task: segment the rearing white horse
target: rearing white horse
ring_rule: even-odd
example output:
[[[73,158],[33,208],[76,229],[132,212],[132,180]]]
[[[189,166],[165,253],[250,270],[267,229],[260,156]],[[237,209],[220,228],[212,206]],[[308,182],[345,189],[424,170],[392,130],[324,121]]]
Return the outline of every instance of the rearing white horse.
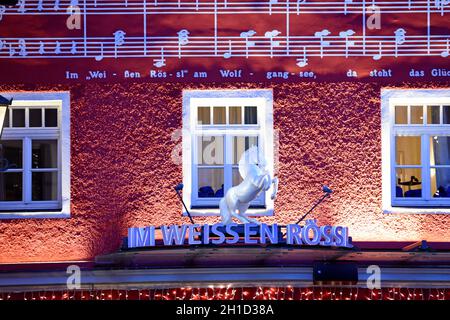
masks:
[[[275,200],[278,189],[278,181],[277,177],[272,178],[266,167],[266,161],[256,146],[253,146],[242,154],[239,164],[239,172],[243,180],[240,184],[234,187],[230,188],[220,202],[220,212],[223,224],[231,224],[233,217],[244,223],[260,223],[256,220],[248,217],[245,213],[249,207],[251,201],[255,199],[261,192],[269,190],[272,184],[275,185],[270,199]]]

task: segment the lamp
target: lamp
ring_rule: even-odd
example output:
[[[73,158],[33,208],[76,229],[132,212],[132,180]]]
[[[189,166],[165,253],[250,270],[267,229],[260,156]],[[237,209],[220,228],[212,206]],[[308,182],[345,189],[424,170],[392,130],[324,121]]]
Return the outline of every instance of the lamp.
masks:
[[[185,186],[181,183],[174,187],[174,188],[177,194],[185,209],[192,224],[196,224],[195,223],[187,207],[184,202],[182,197],[180,193],[181,189],[182,191],[184,187]]]
[[[324,192],[323,196],[319,199],[307,213],[296,222],[296,224],[298,224],[302,221],[321,203],[334,192],[327,186],[325,184],[322,188],[323,193]]]
[[[12,103],[13,99],[12,98],[9,100],[6,98],[0,95],[0,139],[3,130],[5,118],[7,113],[8,108]]]

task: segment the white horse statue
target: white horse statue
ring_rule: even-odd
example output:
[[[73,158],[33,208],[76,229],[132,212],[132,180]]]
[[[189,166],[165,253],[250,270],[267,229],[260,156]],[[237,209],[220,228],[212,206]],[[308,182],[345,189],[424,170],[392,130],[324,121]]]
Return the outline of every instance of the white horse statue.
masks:
[[[249,218],[245,213],[249,206],[251,201],[255,199],[260,193],[269,190],[272,184],[275,185],[270,199],[275,200],[278,189],[278,181],[277,177],[272,178],[266,167],[266,162],[263,155],[259,151],[256,146],[253,146],[243,153],[239,162],[239,172],[243,180],[240,184],[229,189],[221,200],[219,206],[223,224],[231,224],[233,217],[244,223],[255,223],[260,224],[257,220]]]

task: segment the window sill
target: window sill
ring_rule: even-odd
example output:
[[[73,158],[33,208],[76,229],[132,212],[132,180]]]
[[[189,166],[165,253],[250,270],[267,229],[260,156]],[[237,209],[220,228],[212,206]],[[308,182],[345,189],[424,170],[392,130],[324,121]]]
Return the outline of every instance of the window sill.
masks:
[[[206,210],[210,209],[218,211],[219,209],[219,205],[212,206],[208,206],[196,205],[195,206],[191,206],[191,210]],[[255,209],[266,209],[266,206],[264,205],[251,205],[248,210],[249,211]]]
[[[69,212],[57,211],[30,211],[16,212],[12,211],[8,212],[6,211],[4,212],[0,212],[0,220],[9,219],[43,219],[70,218],[70,214]]]
[[[397,207],[392,207],[384,208],[383,211],[384,214],[450,214],[450,207],[410,207],[401,206]]]
[[[192,217],[200,217],[215,216],[220,217],[220,212],[218,208],[216,209],[210,208],[198,209],[194,208],[190,210],[189,211]],[[273,209],[263,209],[251,208],[247,210],[246,214],[250,216],[250,217],[267,216],[273,216]],[[183,211],[183,216],[188,216],[184,209]]]

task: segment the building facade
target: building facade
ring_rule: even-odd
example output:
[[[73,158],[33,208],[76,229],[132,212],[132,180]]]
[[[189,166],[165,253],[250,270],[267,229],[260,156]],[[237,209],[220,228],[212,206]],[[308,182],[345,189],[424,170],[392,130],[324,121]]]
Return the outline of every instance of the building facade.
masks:
[[[86,0],[83,5],[75,0],[61,5],[48,3],[0,5],[0,94],[8,107],[0,139],[0,299],[52,299],[193,298],[266,298],[319,299],[334,298],[351,299],[363,298],[386,299],[448,299],[450,290],[450,106],[448,4],[444,1],[395,4],[385,0],[370,6],[364,1],[325,2],[311,1],[254,3],[226,2],[217,3],[157,1],[152,5],[141,1],[111,2]],[[278,194],[273,198],[275,184],[248,201],[248,216],[268,225],[294,225],[326,192],[328,197],[308,215],[320,225],[348,227],[352,248],[286,247],[285,243],[253,245],[240,241],[233,245],[192,245],[166,246],[162,231],[157,231],[153,248],[129,248],[129,228],[191,224],[210,225],[221,223],[220,202],[230,189],[244,181],[240,160],[254,146],[259,150],[258,166],[264,163],[268,176],[278,178]],[[338,268],[343,262],[357,274],[356,281],[319,284],[315,272],[317,262]],[[381,285],[372,289],[367,285],[373,266],[381,268]],[[70,271],[81,270],[83,281],[76,289],[67,288]]]

